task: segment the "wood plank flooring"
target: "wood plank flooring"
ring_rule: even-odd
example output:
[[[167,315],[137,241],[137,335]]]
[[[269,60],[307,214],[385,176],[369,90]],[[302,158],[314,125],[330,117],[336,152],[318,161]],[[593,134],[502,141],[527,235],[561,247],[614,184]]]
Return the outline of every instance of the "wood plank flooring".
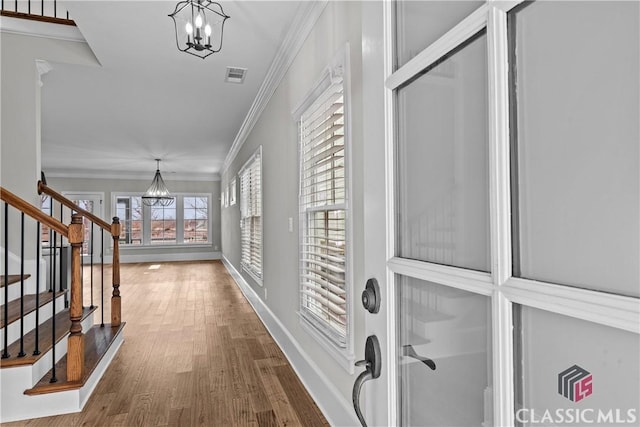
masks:
[[[125,342],[81,413],[2,424],[7,427],[20,426],[281,426],[324,426],[328,424],[279,349],[220,261],[122,265],[121,286]],[[110,271],[105,268],[105,320],[109,321]],[[99,284],[94,289],[95,304],[100,304],[99,273],[94,272],[94,280]],[[90,292],[86,285],[89,274],[85,272],[85,304],[90,305]],[[100,308],[95,321],[100,322]]]

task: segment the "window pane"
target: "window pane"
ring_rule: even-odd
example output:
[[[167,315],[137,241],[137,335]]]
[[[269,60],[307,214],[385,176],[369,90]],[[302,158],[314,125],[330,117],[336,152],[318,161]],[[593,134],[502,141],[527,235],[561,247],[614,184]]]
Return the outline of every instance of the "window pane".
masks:
[[[340,346],[346,346],[347,323],[346,252],[346,227],[345,210],[310,211],[303,219],[305,228],[302,242],[301,265],[301,310],[306,319],[312,322]]]
[[[176,243],[176,209],[175,202],[169,206],[151,206],[151,244]]]
[[[207,230],[208,208],[207,197],[184,197],[184,243],[204,243],[208,241],[208,228]]]
[[[142,245],[142,212],[141,197],[121,196],[116,198],[116,216],[118,216],[121,225],[120,240],[120,244],[131,245]]]
[[[492,426],[491,349],[491,302],[487,297],[429,282],[407,277],[398,277],[398,306],[399,344],[398,353],[401,424],[408,426]],[[419,358],[432,359],[431,367]]]
[[[485,271],[490,270],[489,214],[487,102],[487,67],[486,36],[482,34],[398,90],[398,187],[400,191],[397,208],[399,214],[398,237],[398,256],[426,261]]]
[[[262,197],[261,182],[261,151],[258,151],[245,165],[239,173],[240,179],[240,204],[241,226],[241,264],[244,270],[250,273],[256,280],[262,280],[262,224],[261,217],[262,213],[261,204]]]
[[[516,330],[516,344],[521,350],[521,360],[517,357],[513,364],[517,367],[526,367],[520,372],[516,372],[517,383],[516,418],[523,425],[614,425],[617,418],[626,421],[620,424],[637,425],[640,396],[640,373],[639,369],[640,351],[638,335],[609,327],[528,307],[521,307],[515,313],[515,322],[521,326]],[[629,409],[635,410],[635,420],[629,421]],[[550,418],[543,423],[539,422],[548,410]],[[583,417],[572,423],[567,420],[569,416],[578,417]]]
[[[463,0],[451,1],[419,1],[411,0],[397,2],[397,9],[397,66],[400,67],[434,42],[476,9],[482,5],[483,1],[476,0],[472,1]]]
[[[517,195],[514,218],[519,219],[514,247],[520,249],[520,256],[514,259],[514,273],[527,278],[634,296],[640,296],[640,156],[639,152],[640,82],[640,4],[636,2],[535,2],[509,15],[512,38],[510,48],[516,60],[515,78],[517,113]]]
[[[347,183],[345,177],[347,148],[344,85],[342,80],[334,80],[310,104],[301,115],[299,129],[300,193],[299,205],[302,228],[300,262],[300,313],[308,322],[339,348],[347,347],[348,320],[347,303],[347,276],[346,221]]]

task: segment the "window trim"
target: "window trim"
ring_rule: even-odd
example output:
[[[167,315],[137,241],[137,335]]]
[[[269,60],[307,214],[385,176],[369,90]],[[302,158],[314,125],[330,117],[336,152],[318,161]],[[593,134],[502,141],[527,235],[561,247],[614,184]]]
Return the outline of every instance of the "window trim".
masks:
[[[302,312],[302,304],[300,276],[302,267],[302,260],[300,256],[304,232],[304,223],[300,206],[300,193],[298,195],[298,207],[300,216],[299,227],[299,250],[298,261],[299,267],[297,293],[299,309],[297,313],[301,327],[320,344],[339,365],[350,374],[354,374],[354,305],[353,290],[354,286],[353,263],[353,231],[351,190],[352,186],[352,135],[351,94],[349,43],[345,43],[343,47],[338,50],[318,79],[292,112],[292,119],[296,123],[298,132],[296,140],[298,148],[298,165],[299,169],[298,186],[300,192],[302,169],[300,162],[300,156],[301,144],[299,131],[301,118],[304,112],[338,79],[342,79],[344,111],[345,193],[345,200],[344,204],[331,205],[343,207],[345,212],[345,245],[346,251],[345,268],[346,330],[344,347],[339,346]]]
[[[242,271],[246,272],[260,287],[264,286],[263,280],[264,276],[264,271],[263,267],[264,263],[264,222],[263,173],[262,150],[262,144],[256,150],[245,162],[238,172],[237,176],[239,177],[240,181],[240,244],[240,262]],[[261,222],[260,231],[260,263],[259,276],[249,267],[245,265],[242,258],[243,248],[242,242],[243,210],[242,180],[242,176],[246,169],[250,169],[256,160],[259,161],[260,179],[259,195],[260,203],[260,218]]]
[[[172,243],[150,244],[150,229],[146,228],[148,223],[150,228],[150,207],[142,204],[142,243],[138,245],[119,243],[120,248],[126,250],[146,250],[154,248],[162,249],[175,248],[194,248],[213,247],[212,234],[212,193],[201,193],[180,192],[171,194],[176,198],[176,214],[176,241],[180,236],[182,243]],[[208,241],[203,243],[184,243],[184,197],[207,197],[208,231]],[[117,199],[120,197],[140,197],[142,194],[138,192],[111,192],[111,208],[112,216],[117,216]],[[113,247],[113,241],[109,244]]]

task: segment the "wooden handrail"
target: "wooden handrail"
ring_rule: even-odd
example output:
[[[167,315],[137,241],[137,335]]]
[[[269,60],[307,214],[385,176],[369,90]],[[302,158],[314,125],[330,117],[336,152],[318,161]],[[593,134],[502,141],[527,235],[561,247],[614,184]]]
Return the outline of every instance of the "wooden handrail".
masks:
[[[69,228],[58,220],[46,214],[36,207],[25,201],[11,192],[0,186],[0,198],[7,203],[17,209],[23,212],[27,215],[68,238],[69,234]]]
[[[69,19],[54,17],[44,16],[6,10],[0,11],[0,15],[13,18],[24,19],[57,24],[67,25],[72,26],[76,26],[75,21]]]
[[[47,186],[46,182],[40,180],[38,183],[38,194],[46,194],[67,207],[90,220],[106,231],[110,233],[112,232],[112,225],[88,211],[78,206],[72,201],[56,191]]]

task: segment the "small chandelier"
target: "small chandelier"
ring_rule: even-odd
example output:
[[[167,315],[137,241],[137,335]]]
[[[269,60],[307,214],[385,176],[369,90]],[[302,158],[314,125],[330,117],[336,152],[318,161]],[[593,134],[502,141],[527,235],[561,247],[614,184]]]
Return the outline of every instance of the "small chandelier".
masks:
[[[179,50],[204,59],[208,56],[221,50],[222,46],[223,30],[225,21],[229,18],[224,12],[220,4],[209,0],[187,0],[177,3],[175,11],[168,16],[174,20],[176,35],[176,42]]]
[[[157,163],[157,170],[150,186],[142,197],[143,203],[148,206],[168,206],[174,203],[174,198],[170,194],[169,190],[168,190],[160,173],[159,166],[160,159],[154,159]]]

